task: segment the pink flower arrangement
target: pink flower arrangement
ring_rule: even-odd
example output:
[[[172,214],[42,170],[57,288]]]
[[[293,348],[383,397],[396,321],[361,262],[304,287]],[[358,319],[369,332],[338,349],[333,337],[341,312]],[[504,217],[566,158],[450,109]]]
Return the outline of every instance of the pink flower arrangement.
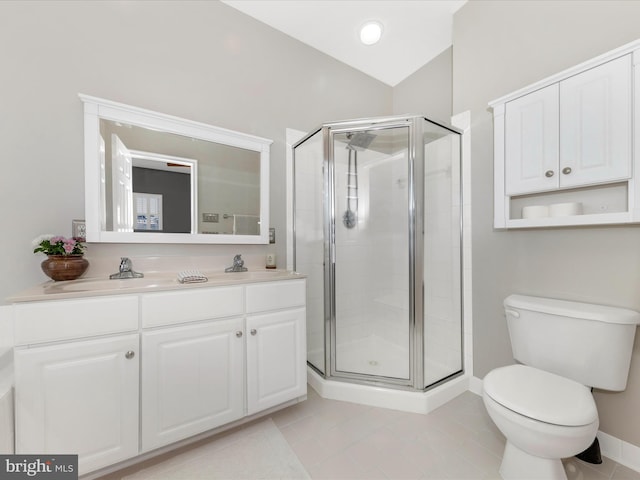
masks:
[[[83,255],[85,246],[74,238],[67,238],[60,236],[48,235],[43,235],[33,240],[32,244],[34,248],[34,253],[42,252],[47,255]]]

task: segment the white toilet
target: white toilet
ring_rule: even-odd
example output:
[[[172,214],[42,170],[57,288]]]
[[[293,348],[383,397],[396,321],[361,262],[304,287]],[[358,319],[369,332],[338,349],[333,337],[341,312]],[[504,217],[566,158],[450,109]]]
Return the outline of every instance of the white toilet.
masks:
[[[626,386],[636,327],[640,322],[640,313],[631,310],[598,305],[519,295],[511,295],[505,299],[504,304],[514,357],[520,364],[498,368],[488,373],[484,379],[483,400],[489,415],[507,439],[500,472],[503,479],[567,479],[561,459],[573,456],[587,449],[595,438],[599,423],[597,409],[589,387],[622,392]]]

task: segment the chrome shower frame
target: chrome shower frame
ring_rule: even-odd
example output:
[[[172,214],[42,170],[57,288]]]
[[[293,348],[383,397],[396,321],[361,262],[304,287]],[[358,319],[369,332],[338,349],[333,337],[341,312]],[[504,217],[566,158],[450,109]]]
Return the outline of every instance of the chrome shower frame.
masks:
[[[424,162],[416,160],[424,158],[424,142],[417,141],[424,133],[422,121],[426,121],[459,136],[458,140],[461,147],[463,132],[456,128],[423,116],[391,116],[325,123],[292,145],[294,177],[295,179],[295,148],[321,131],[324,154],[323,163],[324,187],[323,200],[324,220],[324,329],[325,333],[324,372],[309,363],[310,367],[325,378],[352,383],[410,390],[425,390],[438,386],[450,379],[464,374],[464,333],[462,320],[464,316],[462,296],[463,292],[462,277],[463,233],[462,188],[460,188],[460,309],[461,335],[459,340],[461,347],[461,370],[430,385],[424,385],[424,234],[425,230],[424,213],[425,190],[424,181],[414,181],[425,177]],[[374,133],[384,129],[408,128],[408,210],[409,312],[409,379],[402,379],[351,372],[341,372],[336,369],[336,261],[336,227],[336,201],[334,136],[342,134],[363,132]],[[460,168],[460,186],[462,186],[462,172]],[[294,270],[296,257],[294,240]],[[293,228],[295,240],[295,215]]]

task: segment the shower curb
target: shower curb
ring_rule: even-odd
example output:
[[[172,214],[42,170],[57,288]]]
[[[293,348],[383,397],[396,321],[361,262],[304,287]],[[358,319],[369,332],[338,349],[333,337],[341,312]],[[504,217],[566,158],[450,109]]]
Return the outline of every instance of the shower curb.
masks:
[[[324,379],[311,368],[307,366],[307,382],[321,397],[334,400],[344,401],[366,405],[397,410],[414,413],[426,414],[441,406],[469,389],[469,377],[464,375],[450,380],[439,386],[424,392],[395,389]]]

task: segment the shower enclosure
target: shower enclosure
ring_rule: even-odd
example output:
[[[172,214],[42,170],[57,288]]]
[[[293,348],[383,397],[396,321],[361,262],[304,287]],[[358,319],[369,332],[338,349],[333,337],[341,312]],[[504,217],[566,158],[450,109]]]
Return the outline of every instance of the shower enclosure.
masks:
[[[451,127],[418,116],[381,118],[328,123],[293,145],[294,209],[294,269],[308,276],[307,321],[308,365],[325,378],[419,390],[434,386],[462,372],[461,250],[462,212],[460,172],[461,132]]]

